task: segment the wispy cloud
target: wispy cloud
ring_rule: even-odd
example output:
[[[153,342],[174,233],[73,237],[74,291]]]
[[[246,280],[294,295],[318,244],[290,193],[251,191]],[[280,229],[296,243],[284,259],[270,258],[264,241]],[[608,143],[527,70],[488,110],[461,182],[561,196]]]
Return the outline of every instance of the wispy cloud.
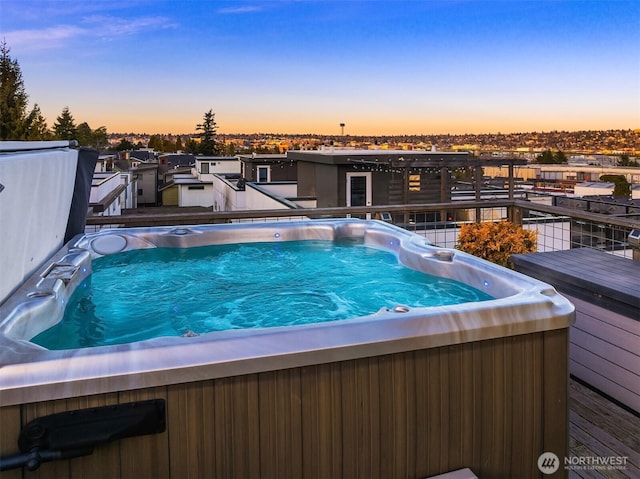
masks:
[[[77,25],[58,25],[46,28],[18,30],[3,32],[3,36],[9,46],[14,50],[27,51],[51,50],[69,46],[74,40],[95,38],[106,39],[113,39],[124,36],[134,35],[141,32],[148,32],[171,28],[178,26],[165,17],[144,17],[128,19],[112,16],[94,15],[83,18]]]
[[[250,6],[246,5],[248,6],[232,7],[222,8],[217,11],[220,14],[237,14],[254,13],[259,12],[263,10],[263,8],[259,6]]]
[[[91,26],[92,30],[95,29],[100,31],[100,36],[110,35],[117,36],[132,35],[141,32],[147,32],[162,29],[175,28],[176,24],[172,23],[168,18],[159,16],[153,17],[145,17],[130,19],[121,18],[113,16],[99,15],[94,15],[83,18],[82,23]]]
[[[93,28],[102,28],[104,33],[105,31],[115,35],[132,35],[142,31],[155,30],[159,30],[167,28],[173,28],[177,26],[166,17],[145,17],[129,19],[116,17],[108,15],[93,15],[82,19],[82,23],[89,25]]]
[[[47,28],[18,30],[13,31],[3,32],[3,36],[7,43],[12,49],[24,51],[28,51],[57,48],[64,45],[69,41],[80,36],[88,34],[86,30],[77,26],[67,25],[59,25]]]

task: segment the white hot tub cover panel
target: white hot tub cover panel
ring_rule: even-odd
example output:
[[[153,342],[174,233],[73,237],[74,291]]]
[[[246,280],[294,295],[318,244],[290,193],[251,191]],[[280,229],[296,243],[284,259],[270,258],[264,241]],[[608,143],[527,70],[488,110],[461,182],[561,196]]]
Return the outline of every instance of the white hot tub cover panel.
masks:
[[[17,142],[0,142],[0,182],[3,187],[0,193],[0,228],[3,246],[0,250],[0,270],[2,278],[0,282],[0,304],[4,301],[26,278],[63,245],[73,193],[79,151],[67,148],[45,150],[4,152],[6,146]]]

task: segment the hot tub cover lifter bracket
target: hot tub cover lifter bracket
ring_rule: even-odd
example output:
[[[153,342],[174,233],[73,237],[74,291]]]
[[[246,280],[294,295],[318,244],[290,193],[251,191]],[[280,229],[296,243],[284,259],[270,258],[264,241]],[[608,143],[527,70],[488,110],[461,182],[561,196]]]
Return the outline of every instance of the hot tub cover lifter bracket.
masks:
[[[17,443],[22,454],[0,458],[0,471],[24,467],[32,471],[37,469],[41,463],[91,454],[95,446],[123,438],[164,432],[166,427],[165,400],[157,399],[116,405],[69,411],[36,418],[23,427]]]

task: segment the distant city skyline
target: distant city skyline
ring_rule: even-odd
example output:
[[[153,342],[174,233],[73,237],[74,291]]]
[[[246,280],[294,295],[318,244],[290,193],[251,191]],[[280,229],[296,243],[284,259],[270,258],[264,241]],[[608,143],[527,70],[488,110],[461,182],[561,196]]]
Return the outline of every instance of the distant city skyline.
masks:
[[[233,153],[237,152],[236,147],[250,151],[281,153],[290,150],[305,149],[316,149],[333,145],[338,148],[395,150],[430,149],[434,147],[442,151],[472,151],[476,154],[503,152],[515,152],[519,155],[534,153],[538,154],[547,150],[559,151],[577,155],[610,154],[618,156],[640,157],[640,130],[599,130],[573,132],[567,131],[473,134],[405,135],[360,136],[356,135],[301,135],[245,133],[219,135],[218,141],[234,145]],[[124,139],[136,146],[152,146],[148,143],[153,135],[130,132],[113,132],[108,135],[110,145],[117,145]],[[177,135],[165,134],[160,136],[173,143]],[[189,139],[182,135],[183,146]]]
[[[193,133],[207,110],[213,110],[220,134],[249,133],[380,135],[400,135],[640,129],[640,2],[634,1],[271,1],[172,1],[144,0],[87,2],[72,0],[2,0],[0,7],[0,35],[20,65],[31,106],[38,103],[50,127],[66,105],[77,123],[86,122],[94,129],[104,125],[109,132]]]

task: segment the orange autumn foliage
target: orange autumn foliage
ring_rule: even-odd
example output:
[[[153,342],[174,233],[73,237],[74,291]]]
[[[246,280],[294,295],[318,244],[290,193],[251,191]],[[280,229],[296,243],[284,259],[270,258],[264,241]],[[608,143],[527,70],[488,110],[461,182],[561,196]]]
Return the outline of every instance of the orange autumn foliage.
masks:
[[[506,267],[513,268],[509,258],[514,254],[533,253],[537,248],[537,231],[524,229],[520,226],[507,221],[499,222],[486,222],[462,225],[458,238],[457,249]]]

